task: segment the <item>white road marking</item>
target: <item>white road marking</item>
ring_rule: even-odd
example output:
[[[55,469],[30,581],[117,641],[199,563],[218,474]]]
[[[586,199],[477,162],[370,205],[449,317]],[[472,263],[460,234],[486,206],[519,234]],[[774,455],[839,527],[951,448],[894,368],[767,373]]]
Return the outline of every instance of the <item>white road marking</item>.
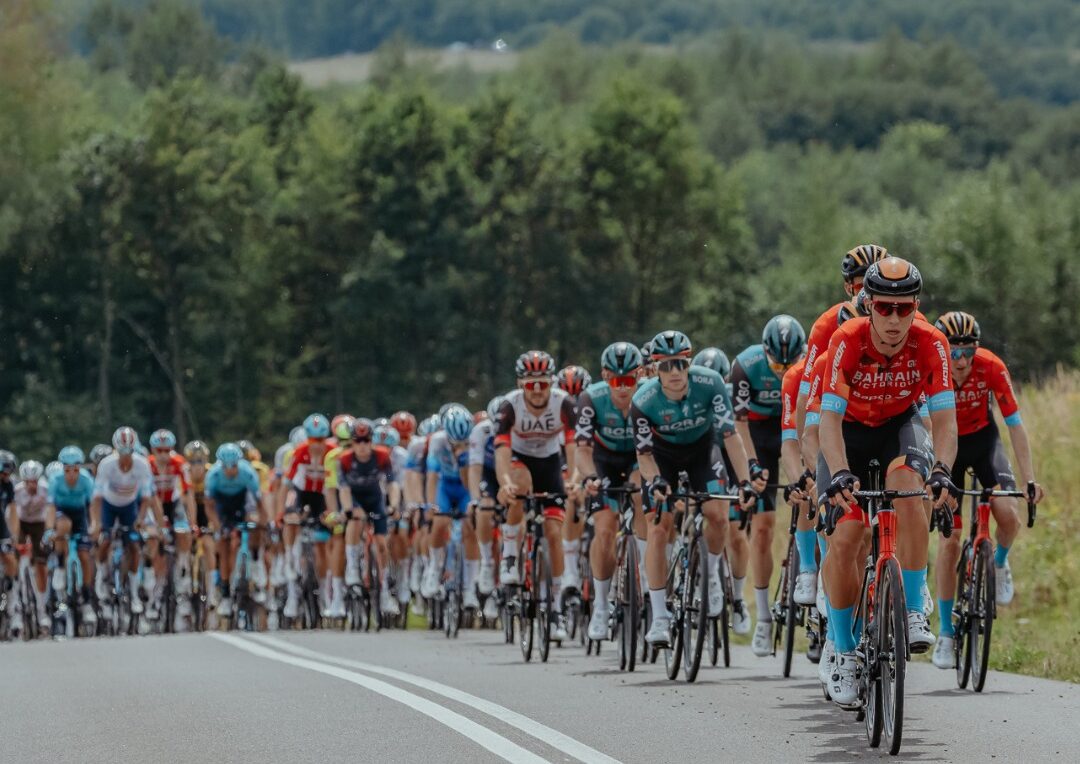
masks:
[[[393,669],[318,652],[275,638],[258,634],[248,634],[247,637],[287,652],[342,666],[388,677],[410,684],[466,705],[506,723],[559,750],[587,764],[621,764],[617,760],[561,732],[505,707],[450,686],[412,674]]]
[[[496,755],[515,764],[545,764],[546,760],[506,738],[466,717],[429,700],[377,679],[351,671],[279,652],[232,635],[208,632],[211,637],[257,656],[341,679],[363,687],[409,707],[428,716],[482,746]]]

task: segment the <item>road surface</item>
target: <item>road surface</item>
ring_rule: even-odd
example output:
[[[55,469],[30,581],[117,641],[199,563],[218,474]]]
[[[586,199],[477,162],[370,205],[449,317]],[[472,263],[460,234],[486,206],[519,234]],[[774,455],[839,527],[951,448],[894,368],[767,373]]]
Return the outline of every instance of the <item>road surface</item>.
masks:
[[[549,663],[523,664],[518,647],[505,645],[499,632],[465,632],[452,643],[440,633],[411,631],[374,634],[315,632],[240,636],[211,634],[0,644],[0,760],[15,762],[218,763],[265,762],[512,762],[849,761],[890,757],[867,748],[862,723],[822,699],[814,666],[798,655],[791,679],[781,679],[778,659],[757,659],[745,648],[735,648],[731,668],[703,668],[695,685],[668,681],[660,663],[620,674],[612,644],[598,659],[577,648],[553,649]],[[1080,736],[1080,686],[992,672],[982,695],[956,689],[953,674],[920,662],[911,666],[902,760],[977,761],[1074,761]]]

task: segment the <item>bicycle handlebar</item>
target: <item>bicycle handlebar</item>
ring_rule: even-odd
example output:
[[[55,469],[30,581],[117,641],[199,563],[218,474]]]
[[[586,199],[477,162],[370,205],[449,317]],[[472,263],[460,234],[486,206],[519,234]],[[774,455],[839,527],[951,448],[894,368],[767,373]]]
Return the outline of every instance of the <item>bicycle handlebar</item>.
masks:
[[[1030,528],[1034,525],[1037,513],[1037,504],[1033,501],[1035,494],[1035,481],[1028,481],[1026,492],[1015,490],[1008,491],[987,489],[975,490],[961,490],[963,496],[977,497],[984,501],[994,498],[1026,498],[1028,511],[1027,527]]]

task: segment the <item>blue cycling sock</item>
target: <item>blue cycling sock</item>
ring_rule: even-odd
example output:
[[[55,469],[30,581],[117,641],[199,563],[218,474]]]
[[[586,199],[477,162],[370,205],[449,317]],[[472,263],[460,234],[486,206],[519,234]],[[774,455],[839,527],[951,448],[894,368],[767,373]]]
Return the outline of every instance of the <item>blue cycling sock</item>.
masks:
[[[219,572],[216,568],[213,572],[213,583],[215,587],[219,587],[221,583],[221,577]]]
[[[1010,548],[1002,545],[998,544],[995,551],[994,560],[995,567],[1002,568],[1005,566]]]
[[[838,609],[830,607],[831,620],[835,622],[834,635],[835,650],[839,653],[853,652],[857,644],[852,630],[853,607]]]
[[[825,559],[827,551],[826,541],[824,534],[817,534],[817,541],[819,550],[819,554],[821,562],[823,563]]]
[[[831,608],[829,605],[828,595],[826,593],[824,597],[826,605],[826,639],[833,642],[835,647],[835,627],[834,620],[831,614]]]
[[[797,530],[795,533],[795,542],[799,555],[799,572],[816,572],[817,568],[817,563],[815,555],[815,541],[816,533],[812,530]]]
[[[927,576],[927,567],[914,570],[902,570],[903,583],[905,592],[906,610],[910,612],[923,612],[925,607],[923,591]]]
[[[953,599],[944,600],[938,598],[938,611],[940,619],[940,632],[941,636],[954,636],[954,628],[952,618],[954,603]]]

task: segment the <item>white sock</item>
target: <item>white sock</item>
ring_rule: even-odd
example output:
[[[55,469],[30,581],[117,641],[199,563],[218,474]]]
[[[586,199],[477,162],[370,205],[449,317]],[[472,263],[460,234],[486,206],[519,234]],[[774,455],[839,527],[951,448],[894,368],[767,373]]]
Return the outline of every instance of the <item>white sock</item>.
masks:
[[[132,593],[137,592],[138,586],[139,581],[137,573],[129,573],[129,583]]]
[[[347,566],[352,571],[359,571],[360,562],[361,548],[359,544],[347,544],[345,549]]]
[[[672,557],[673,549],[674,546],[673,543],[665,543],[665,560],[670,561]]]
[[[479,569],[480,560],[465,559],[463,582],[465,591],[471,591]]]
[[[491,564],[493,557],[493,550],[491,544],[480,542],[480,559],[485,564]]]
[[[344,588],[344,581],[343,577],[335,576],[332,579],[332,597],[335,601],[343,596]]]
[[[552,576],[552,583],[553,591],[557,594],[561,593],[562,589],[562,576]],[[558,608],[558,602],[555,603],[556,608]]]
[[[708,567],[709,575],[719,577],[719,567],[721,556],[720,554],[714,554],[710,552],[708,554]]]
[[[186,577],[190,571],[190,552],[179,552],[177,556],[177,568],[181,577]]]
[[[594,577],[593,579],[595,596],[594,601],[596,604],[596,609],[608,610],[609,605],[608,598],[611,583],[611,579],[600,580]]]
[[[755,587],[755,599],[757,607],[757,618],[758,622],[772,622],[772,617],[769,602],[769,592],[768,587],[760,588]]]
[[[744,587],[746,580],[746,576],[741,577],[733,577],[733,596],[735,600],[743,600],[743,595]]]
[[[564,555],[564,570],[577,570],[580,545],[580,540],[566,540],[564,539],[562,543]]]
[[[653,616],[654,618],[659,616],[666,615],[670,616],[667,608],[666,599],[666,589],[651,590],[651,588],[649,593]]]
[[[520,529],[520,525],[502,524],[500,529],[502,536],[502,554],[503,558],[512,557],[516,557],[517,553],[517,542]]]
[[[635,535],[635,542],[637,546],[639,560],[644,561],[646,554],[647,544],[647,540],[638,538]]]

